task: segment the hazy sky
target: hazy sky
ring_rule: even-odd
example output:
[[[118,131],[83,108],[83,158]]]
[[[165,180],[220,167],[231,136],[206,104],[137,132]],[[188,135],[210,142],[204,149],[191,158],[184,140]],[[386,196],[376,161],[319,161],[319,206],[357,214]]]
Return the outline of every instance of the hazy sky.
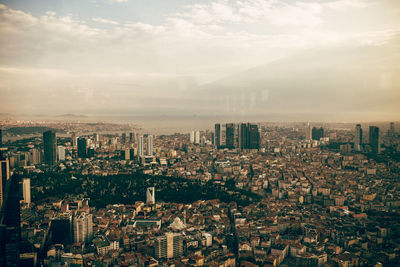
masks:
[[[0,2],[0,113],[21,114],[65,113],[107,115],[220,115],[261,116],[285,114],[309,120],[316,114],[328,120],[400,120],[400,0],[305,0],[301,1],[283,0],[200,1],[168,0],[39,0],[31,1],[13,0]]]

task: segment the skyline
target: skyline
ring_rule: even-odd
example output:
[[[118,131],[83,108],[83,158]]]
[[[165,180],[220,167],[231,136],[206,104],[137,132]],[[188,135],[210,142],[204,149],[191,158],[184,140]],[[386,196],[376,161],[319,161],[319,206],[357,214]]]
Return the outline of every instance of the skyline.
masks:
[[[237,117],[241,120],[256,118],[290,121],[399,121],[400,107],[400,66],[395,63],[400,62],[400,5],[395,1],[360,0],[344,1],[207,1],[198,4],[194,1],[171,1],[167,3],[154,1],[119,1],[37,1],[33,4],[22,1],[2,1],[0,5],[0,34],[5,37],[0,40],[0,113],[15,115],[22,114],[81,114],[90,117],[114,116],[137,117],[211,117]]]

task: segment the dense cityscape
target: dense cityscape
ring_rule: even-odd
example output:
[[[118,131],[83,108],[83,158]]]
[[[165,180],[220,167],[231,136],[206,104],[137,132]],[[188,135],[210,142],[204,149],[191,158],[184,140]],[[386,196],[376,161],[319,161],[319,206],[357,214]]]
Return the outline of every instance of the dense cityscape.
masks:
[[[178,133],[167,135],[155,135],[126,124],[2,121],[0,134],[1,148],[1,239],[0,256],[1,266],[350,266],[396,266],[400,264],[400,161],[400,137],[397,123],[358,124],[310,123],[216,123],[207,130],[196,129],[188,133]]]

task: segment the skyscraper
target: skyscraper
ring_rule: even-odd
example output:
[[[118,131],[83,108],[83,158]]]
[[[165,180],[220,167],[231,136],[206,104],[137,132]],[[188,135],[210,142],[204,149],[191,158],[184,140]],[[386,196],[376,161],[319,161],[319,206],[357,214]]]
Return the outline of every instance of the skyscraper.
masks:
[[[149,204],[155,204],[155,187],[149,187],[148,189],[147,187],[146,196],[146,203]]]
[[[121,143],[125,144],[126,142],[126,133],[122,133],[121,142]]]
[[[380,152],[380,143],[379,128],[375,126],[370,126],[369,129],[369,141],[371,148],[373,154],[379,154]]]
[[[319,140],[324,137],[324,130],[321,126],[320,128],[312,127],[312,140]]]
[[[158,237],[155,240],[155,257],[159,259],[162,258],[169,258],[167,259],[179,257],[183,254],[183,237],[181,234],[169,232],[164,234],[166,235]]]
[[[153,137],[152,135],[148,135],[147,140],[147,155],[149,156],[153,156]]]
[[[195,133],[196,132],[192,131],[190,133],[190,143],[192,143],[192,145],[195,141]]]
[[[6,158],[2,157],[4,156],[2,153],[0,160],[0,209],[3,202],[6,184],[10,177],[9,168],[9,162]],[[0,148],[0,152],[3,152],[7,149],[3,148]]]
[[[226,135],[225,133],[226,139],[225,144],[226,148],[233,149],[235,148],[235,126],[237,126],[233,123],[227,123],[226,126]]]
[[[249,139],[249,144],[248,149],[259,149],[260,147],[260,135],[258,127],[258,125],[254,124],[249,124],[248,127],[249,135],[248,133]]]
[[[15,267],[19,266],[20,242],[21,235],[20,226],[20,180],[18,176],[14,175],[7,181],[4,191],[3,205],[1,206],[0,221],[0,266],[10,266]]]
[[[79,158],[86,158],[87,156],[87,141],[85,137],[79,137],[77,141],[77,145],[78,155]]]
[[[220,145],[221,131],[221,126],[218,122],[217,124],[216,122],[215,127],[214,144],[217,147],[215,148],[220,148],[221,144]]]
[[[140,157],[144,156],[144,137],[142,136],[139,137],[138,148],[138,156]]]
[[[44,163],[45,163],[51,166],[56,164],[57,157],[57,153],[56,146],[57,148],[56,133],[52,130],[43,133],[43,137],[44,155]]]
[[[30,182],[30,178],[24,178],[23,181],[23,197],[24,203],[25,203],[29,205],[31,202],[31,191]]]
[[[312,132],[311,127],[309,123],[308,122],[305,128],[305,139],[307,140],[311,140],[312,138]]]
[[[194,142],[195,144],[199,144],[200,142],[200,131],[196,131],[195,134],[195,138]]]
[[[72,138],[72,143],[71,141],[72,146],[76,148],[77,146],[77,138],[78,138],[75,133],[72,133],[71,140]]]
[[[357,151],[361,151],[362,141],[362,137],[363,133],[362,131],[361,124],[357,124],[355,128],[354,143],[354,150]]]
[[[91,240],[93,236],[92,214],[82,213],[75,218],[74,217],[73,223],[74,243],[84,242],[88,244]]]

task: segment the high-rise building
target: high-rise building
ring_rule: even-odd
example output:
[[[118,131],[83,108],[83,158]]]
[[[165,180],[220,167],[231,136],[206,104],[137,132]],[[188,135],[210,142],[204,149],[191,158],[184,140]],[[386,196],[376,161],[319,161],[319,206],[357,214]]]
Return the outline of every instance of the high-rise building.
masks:
[[[9,161],[3,157],[4,158],[0,158],[0,200],[0,209],[2,204],[3,203],[5,190],[6,188],[6,184],[10,177],[9,166]],[[0,148],[0,151],[5,151],[5,149],[4,148]]]
[[[149,187],[148,189],[147,187],[146,196],[146,203],[149,204],[155,204],[155,187]]]
[[[179,257],[183,254],[183,242],[184,238],[181,234],[169,232],[163,236],[157,237],[155,240],[155,257],[159,259],[162,258],[169,258],[167,259]]]
[[[3,203],[1,207],[0,220],[0,266],[10,266],[15,267],[19,266],[20,246],[21,239],[20,220],[20,180],[18,176],[14,175],[8,180],[4,189],[4,194]]]
[[[72,212],[68,211],[67,211],[55,217],[51,220],[51,228],[50,228],[52,240],[51,241],[52,244],[60,244],[67,245],[72,243],[73,241],[73,216]]]
[[[140,157],[144,156],[144,137],[142,136],[139,137],[138,148],[138,156]]]
[[[312,127],[312,140],[319,140],[324,137],[324,129],[322,127],[318,128],[316,127]]]
[[[214,144],[217,147],[215,148],[220,148],[221,144],[220,145],[221,135],[221,126],[218,122],[217,124],[216,122],[215,127]]]
[[[2,141],[2,137],[3,133],[2,135],[2,129],[0,129],[0,146],[1,148],[3,144]]]
[[[78,155],[79,158],[86,158],[87,156],[87,141],[85,137],[79,137],[77,141],[77,145]]]
[[[354,143],[354,150],[357,151],[361,151],[362,141],[363,132],[361,126],[361,124],[357,124],[355,128]]]
[[[57,148],[57,152],[58,160],[61,161],[65,160],[65,147],[63,146],[58,146]]]
[[[134,137],[134,133],[132,132],[130,132],[129,135],[129,139],[130,143],[133,143],[135,141]]]
[[[311,140],[312,138],[312,131],[311,127],[309,123],[308,122],[305,128],[305,139],[307,140]]]
[[[212,132],[211,135],[211,144],[214,145],[215,145],[215,133]]]
[[[73,223],[74,243],[84,242],[88,244],[91,240],[93,236],[92,214],[88,214],[83,212],[83,213],[79,214],[75,219],[74,217]]]
[[[153,156],[153,137],[152,135],[148,135],[147,140],[147,155],[149,156]]]
[[[77,142],[78,136],[77,138],[76,133],[72,133],[71,140],[71,142],[72,146],[76,148],[77,146]]]
[[[194,142],[195,144],[199,144],[200,142],[200,131],[196,131],[195,133],[195,137]]]
[[[227,123],[226,126],[226,131],[225,135],[226,139],[225,143],[225,147],[230,149],[234,149],[235,147],[235,132],[236,128],[234,123]]]
[[[250,124],[249,123],[248,128],[249,134],[248,132],[249,142],[248,149],[260,149],[260,135],[258,127],[258,125],[254,124]]]
[[[45,163],[51,166],[56,164],[57,157],[57,153],[56,146],[57,148],[56,133],[52,130],[43,133],[43,137],[44,155],[44,163]]]
[[[190,143],[192,143],[192,145],[195,141],[195,131],[191,131],[190,134]]]
[[[29,205],[31,202],[31,191],[30,182],[30,178],[24,178],[23,181],[23,197],[24,203],[25,203]]]
[[[395,135],[395,126],[394,122],[390,122],[390,124],[388,132],[388,136],[390,137],[394,137]]]
[[[126,133],[122,133],[121,143],[125,144],[126,142]]]
[[[370,126],[369,129],[369,142],[373,154],[379,154],[380,152],[380,143],[379,128],[375,126]]]

